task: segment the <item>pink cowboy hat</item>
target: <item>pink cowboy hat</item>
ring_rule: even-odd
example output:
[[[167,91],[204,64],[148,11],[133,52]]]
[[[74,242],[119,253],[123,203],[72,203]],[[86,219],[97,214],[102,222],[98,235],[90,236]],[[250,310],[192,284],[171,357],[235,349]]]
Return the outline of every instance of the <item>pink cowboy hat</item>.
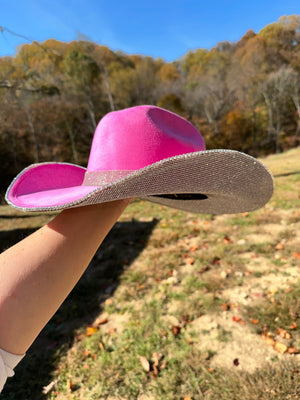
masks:
[[[81,206],[127,198],[139,198],[189,212],[220,214],[236,213],[250,211],[260,208],[269,200],[273,192],[273,177],[263,164],[249,155],[234,150],[205,150],[205,144],[201,135],[193,125],[178,115],[158,107],[144,105],[109,113],[100,121],[94,136],[87,168],[67,163],[43,163],[30,166],[21,172],[14,180],[8,189],[6,195],[7,202],[16,208],[26,211],[49,211]]]

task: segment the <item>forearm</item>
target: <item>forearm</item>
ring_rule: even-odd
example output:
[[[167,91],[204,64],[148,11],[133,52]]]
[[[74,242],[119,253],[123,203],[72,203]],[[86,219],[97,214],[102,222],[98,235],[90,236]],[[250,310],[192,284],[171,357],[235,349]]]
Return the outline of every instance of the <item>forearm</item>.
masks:
[[[26,351],[42,328],[56,311],[81,276],[99,246],[128,203],[127,201],[120,201],[66,210],[48,224],[0,255],[0,348],[16,354],[21,354]]]

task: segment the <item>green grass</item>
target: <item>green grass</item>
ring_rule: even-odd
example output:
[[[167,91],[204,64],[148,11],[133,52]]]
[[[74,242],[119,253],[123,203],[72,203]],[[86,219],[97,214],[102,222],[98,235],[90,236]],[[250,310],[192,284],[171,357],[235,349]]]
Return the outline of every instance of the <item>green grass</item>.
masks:
[[[275,333],[278,327],[289,331],[294,337],[297,342],[300,338],[300,280],[294,285],[285,290],[279,290],[273,294],[271,292],[259,305],[245,308],[245,314],[248,319],[258,319],[258,324],[256,326],[257,333],[262,333],[264,329]],[[296,323],[296,329],[291,330],[290,328],[294,323]]]
[[[273,198],[264,208],[251,213],[223,216],[195,215],[136,200],[130,206],[98,252],[91,265],[69,297],[43,331],[24,361],[17,369],[15,377],[9,381],[1,397],[5,400],[100,400],[104,399],[117,400],[183,400],[186,395],[193,400],[300,400],[300,388],[299,355],[277,353],[261,337],[267,331],[276,338],[278,328],[285,330],[291,335],[287,345],[300,348],[300,282],[300,261],[296,253],[300,248],[300,174],[300,148],[280,155],[270,156],[265,161],[275,175],[275,192]],[[230,362],[230,366],[216,363],[218,356],[237,338],[236,329],[239,333],[239,340],[250,334],[259,339],[253,346],[261,346],[261,353],[268,351],[268,358],[259,363],[255,370],[245,369]],[[7,247],[48,221],[52,215],[25,215],[3,206],[0,210],[1,242]],[[91,335],[87,336],[87,328],[104,310],[109,320]],[[140,355],[149,361],[150,371],[143,369]],[[162,354],[155,371],[155,353]],[[43,390],[51,381],[54,385],[46,394]],[[232,320],[239,315],[244,324]],[[232,353],[232,359],[245,356]],[[214,336],[210,324],[215,326]]]

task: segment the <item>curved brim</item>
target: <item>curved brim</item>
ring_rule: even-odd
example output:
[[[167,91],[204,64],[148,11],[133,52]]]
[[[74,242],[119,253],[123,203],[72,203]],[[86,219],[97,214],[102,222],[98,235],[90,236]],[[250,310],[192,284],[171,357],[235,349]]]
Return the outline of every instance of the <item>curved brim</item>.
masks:
[[[80,166],[64,163],[45,163],[33,165],[27,168],[18,175],[7,190],[6,197],[7,202],[16,208],[28,211],[45,211],[58,210],[127,198],[140,198],[174,208],[196,213],[227,214],[252,211],[261,207],[270,200],[273,192],[273,179],[271,173],[261,162],[246,154],[231,150],[210,150],[199,152],[191,153],[166,159],[131,173],[120,179],[103,184],[98,182],[93,186],[83,186],[83,181],[86,170]],[[188,195],[184,200],[180,197],[168,198],[158,195],[181,194],[179,193],[202,194],[198,200]]]

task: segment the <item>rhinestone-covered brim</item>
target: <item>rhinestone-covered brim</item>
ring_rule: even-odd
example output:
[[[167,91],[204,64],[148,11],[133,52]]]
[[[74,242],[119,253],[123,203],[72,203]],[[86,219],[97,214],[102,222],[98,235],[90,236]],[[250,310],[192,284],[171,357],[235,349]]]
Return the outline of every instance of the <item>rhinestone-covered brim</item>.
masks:
[[[273,191],[273,179],[271,173],[261,162],[246,154],[231,150],[209,150],[198,152],[190,153],[169,158],[135,171],[86,171],[82,187],[90,186],[92,191],[76,200],[69,198],[64,204],[34,207],[16,207],[27,211],[52,211],[127,198],[140,198],[171,207],[191,212],[217,214],[224,214],[250,211],[260,208],[271,198]],[[160,194],[171,194],[174,193],[200,193],[208,197],[200,200],[181,200],[159,197]],[[9,200],[9,188],[5,199],[13,206],[17,206]],[[30,169],[29,173],[34,174],[34,168]],[[47,192],[51,197],[51,189]],[[48,163],[50,169],[52,163]],[[21,173],[16,179],[20,179]]]

